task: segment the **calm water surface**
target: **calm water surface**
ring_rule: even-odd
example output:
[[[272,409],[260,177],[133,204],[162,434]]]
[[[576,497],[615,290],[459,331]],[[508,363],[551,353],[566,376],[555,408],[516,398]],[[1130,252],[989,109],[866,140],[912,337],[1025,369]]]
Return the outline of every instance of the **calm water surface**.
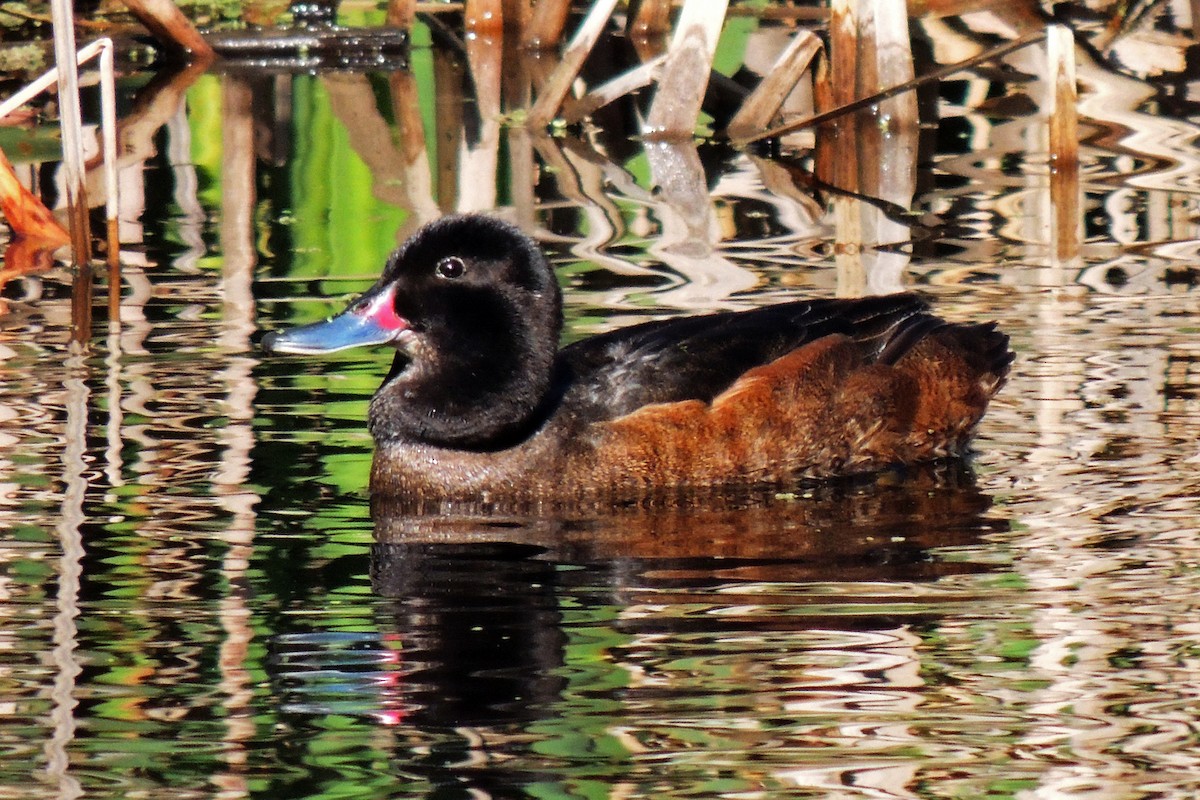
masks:
[[[547,141],[480,123],[479,103],[449,91],[468,69],[420,46],[413,55],[416,95],[404,95],[404,75],[201,76],[146,140],[153,155],[125,164],[123,228],[129,247],[120,331],[99,316],[89,348],[69,347],[71,280],[64,271],[7,283],[0,346],[0,797],[441,797],[1185,798],[1200,796],[1200,369],[1195,262],[1200,204],[1195,192],[1197,112],[1174,82],[1082,63],[1085,149],[1081,152],[1083,247],[1067,258],[1055,257],[1054,213],[1029,63],[947,84],[916,144],[909,197],[847,206],[845,196],[801,179],[817,159],[800,139],[771,160],[710,147],[657,148],[594,132]],[[984,421],[971,462],[678,510],[621,509],[556,518],[404,519],[367,503],[366,403],[390,362],[386,353],[352,352],[322,360],[262,358],[256,331],[321,317],[371,281],[389,247],[437,209],[500,208],[539,236],[561,266],[570,339],[652,316],[916,285],[951,319],[1001,321],[1019,355],[1012,378]],[[388,93],[397,106],[409,97],[428,140],[415,166],[405,159]],[[846,231],[871,228],[885,248],[858,258]],[[956,39],[929,23],[939,48]]]

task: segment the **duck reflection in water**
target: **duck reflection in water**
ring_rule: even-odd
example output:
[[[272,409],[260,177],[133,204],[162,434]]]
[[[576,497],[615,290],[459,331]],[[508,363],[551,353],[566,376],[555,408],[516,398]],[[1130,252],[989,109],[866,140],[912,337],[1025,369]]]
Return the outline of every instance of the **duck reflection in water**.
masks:
[[[866,479],[817,484],[787,496],[747,494],[703,507],[635,508],[552,516],[523,516],[520,510],[502,513],[494,507],[458,510],[440,516],[399,500],[376,498],[372,505],[375,527],[371,572],[374,591],[390,600],[387,623],[402,641],[411,710],[405,721],[426,730],[501,729],[513,723],[553,717],[563,697],[565,654],[571,622],[563,611],[578,606],[616,608],[616,620],[609,622],[620,635],[669,634],[731,624],[714,617],[670,613],[672,603],[727,605],[737,601],[739,587],[816,582],[909,583],[989,570],[986,564],[938,559],[935,549],[975,545],[1000,525],[986,516],[991,499],[977,488],[967,466],[956,460]],[[822,613],[775,615],[766,612],[738,620],[739,632],[842,628],[894,630],[900,623],[886,611],[826,617]],[[804,602],[791,594],[787,603]],[[753,602],[771,602],[758,594]]]

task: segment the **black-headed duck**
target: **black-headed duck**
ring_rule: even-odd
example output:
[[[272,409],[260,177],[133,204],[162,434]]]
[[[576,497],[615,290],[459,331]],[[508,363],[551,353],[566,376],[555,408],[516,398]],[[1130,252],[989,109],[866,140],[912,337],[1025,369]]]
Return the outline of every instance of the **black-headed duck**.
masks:
[[[370,404],[369,427],[377,445],[371,476],[372,495],[472,502],[627,500],[730,485],[768,484],[863,473],[963,454],[989,401],[1004,383],[1013,356],[995,324],[954,325],[929,314],[925,300],[910,293],[855,299],[819,299],[638,324],[559,347],[563,302],[553,269],[539,247],[519,229],[494,217],[450,216],[426,225],[392,255],[380,280],[340,314],[324,322],[266,335],[262,347],[276,353],[324,353],[361,345],[389,345],[397,350],[392,368]]]

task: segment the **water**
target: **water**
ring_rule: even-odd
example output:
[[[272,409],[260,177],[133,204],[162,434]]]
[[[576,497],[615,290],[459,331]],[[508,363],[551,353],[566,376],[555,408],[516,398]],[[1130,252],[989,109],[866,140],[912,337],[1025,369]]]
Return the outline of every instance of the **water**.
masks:
[[[1200,794],[1200,580],[1196,253],[1195,114],[1180,77],[1085,72],[1084,243],[1077,259],[1053,258],[1047,174],[1027,79],[1009,72],[947,84],[916,173],[915,199],[888,208],[900,244],[859,263],[844,245],[848,210],[836,193],[787,179],[814,163],[800,141],[768,161],[712,147],[644,150],[612,130],[533,142],[514,130],[454,126],[475,107],[448,89],[465,68],[419,46],[412,58],[430,158],[406,167],[389,110],[377,129],[361,98],[405,97],[402,78],[346,75],[200,78],[146,140],[155,154],[123,171],[128,266],[120,332],[99,319],[88,350],[69,345],[71,278],[63,271],[8,282],[0,328],[0,615],[0,797],[439,797],[1188,798]],[[350,352],[323,359],[265,359],[254,346],[258,330],[322,317],[370,282],[397,234],[432,212],[420,191],[421,164],[445,209],[492,201],[539,232],[564,275],[569,339],[651,317],[892,283],[919,286],[950,319],[1000,321],[1018,354],[1012,377],[985,419],[972,461],[682,510],[609,510],[561,518],[401,519],[367,503],[366,402],[388,366],[381,353]],[[1008,99],[1021,113],[968,110],[981,97]],[[493,132],[503,146],[489,168],[484,146]]]

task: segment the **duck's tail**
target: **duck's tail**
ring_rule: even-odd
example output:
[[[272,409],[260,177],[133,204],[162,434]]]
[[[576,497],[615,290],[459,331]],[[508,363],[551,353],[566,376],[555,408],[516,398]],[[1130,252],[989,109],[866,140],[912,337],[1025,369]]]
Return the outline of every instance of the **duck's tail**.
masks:
[[[930,457],[957,455],[966,452],[972,437],[991,400],[1005,383],[1014,358],[1007,335],[998,330],[995,323],[973,324],[950,323],[922,313],[901,322],[880,352],[879,361],[892,369],[902,396],[897,398],[899,412],[896,420],[906,420],[907,424],[893,430],[904,444],[897,447],[901,452],[925,453]]]
[[[963,356],[978,373],[980,382],[989,398],[995,395],[1005,384],[1015,356],[1009,345],[1009,337],[999,330],[995,321],[975,325],[951,324],[938,334],[952,341]]]
[[[996,323],[968,324],[950,323],[924,312],[907,318],[896,325],[877,356],[878,363],[904,368],[902,363],[911,353],[944,348],[943,356],[951,356],[956,374],[961,377],[970,376],[979,382],[988,398],[994,396],[1005,383],[1014,357],[1009,345],[1009,337],[999,330]]]

